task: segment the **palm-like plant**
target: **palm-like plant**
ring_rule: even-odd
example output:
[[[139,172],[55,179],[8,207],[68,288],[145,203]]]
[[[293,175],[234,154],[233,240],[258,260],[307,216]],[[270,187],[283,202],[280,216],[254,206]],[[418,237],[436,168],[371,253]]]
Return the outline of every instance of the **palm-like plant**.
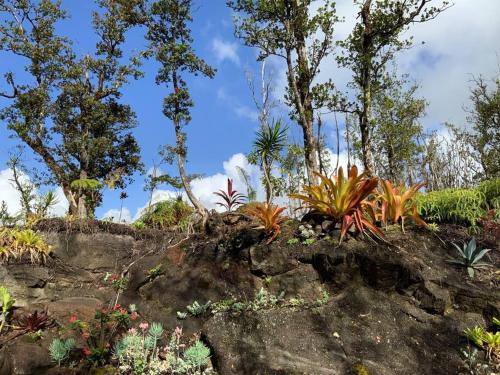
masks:
[[[427,225],[420,217],[417,212],[416,204],[412,202],[414,195],[426,184],[422,182],[418,183],[407,189],[403,184],[396,188],[389,180],[384,180],[382,183],[382,191],[377,198],[381,202],[380,211],[380,220],[387,226],[388,222],[396,223],[401,219],[401,227],[404,234],[404,222],[407,217],[411,217],[416,224],[421,225]]]
[[[227,178],[227,191],[221,190],[213,194],[217,195],[223,199],[223,202],[218,202],[215,204],[225,208],[229,212],[241,205],[244,204],[243,200],[245,197],[244,195],[239,193],[233,189],[233,183],[232,179]]]
[[[298,199],[302,201],[302,207],[321,214],[334,220],[341,223],[341,241],[351,226],[354,225],[358,232],[363,233],[365,228],[375,234],[383,235],[381,231],[377,228],[365,213],[365,208],[368,203],[364,200],[373,193],[378,183],[378,178],[369,178],[363,173],[358,175],[358,170],[356,166],[352,166],[346,179],[342,167],[339,168],[336,176],[329,178],[318,173],[315,174],[320,178],[320,184],[307,186],[304,187],[305,194],[293,194],[289,196]]]
[[[489,267],[491,266],[491,264],[484,262],[479,261],[492,249],[481,249],[477,248],[476,240],[473,238],[466,244],[464,243],[462,248],[456,244],[452,243],[456,249],[460,257],[459,259],[448,260],[449,263],[457,264],[467,268],[468,273],[471,278],[473,278],[475,273],[475,269],[479,269]]]
[[[272,124],[263,126],[256,134],[256,138],[254,142],[254,152],[258,158],[263,171],[266,190],[266,201],[270,204],[273,194],[273,188],[271,178],[272,166],[275,160],[279,159],[280,153],[286,145],[287,133],[287,127],[282,125],[281,120],[276,120]]]
[[[270,236],[266,243],[266,244],[270,244],[281,232],[281,224],[287,219],[282,214],[286,207],[280,207],[267,203],[263,203],[257,202],[249,204],[245,207],[245,212],[258,220],[260,224],[256,229],[262,230],[269,236]]]

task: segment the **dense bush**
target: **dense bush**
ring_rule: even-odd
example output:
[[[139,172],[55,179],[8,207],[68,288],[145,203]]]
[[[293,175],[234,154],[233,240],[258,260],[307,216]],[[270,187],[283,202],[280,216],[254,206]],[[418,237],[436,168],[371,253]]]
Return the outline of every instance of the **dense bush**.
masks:
[[[194,211],[193,208],[181,199],[170,199],[153,204],[149,209],[148,208],[138,221],[151,228],[164,229],[178,227],[184,229],[188,226],[190,217]]]
[[[498,217],[500,206],[500,179],[481,182],[477,189],[447,189],[439,191],[433,191],[425,193],[420,193],[415,196],[415,200],[418,212],[426,221],[435,222],[445,222],[463,225],[476,228],[481,218],[484,218],[489,210],[495,209],[497,218]]]
[[[500,178],[496,178],[498,179],[489,180],[481,182],[478,188],[479,191],[483,193],[486,204],[488,209],[500,210]]]

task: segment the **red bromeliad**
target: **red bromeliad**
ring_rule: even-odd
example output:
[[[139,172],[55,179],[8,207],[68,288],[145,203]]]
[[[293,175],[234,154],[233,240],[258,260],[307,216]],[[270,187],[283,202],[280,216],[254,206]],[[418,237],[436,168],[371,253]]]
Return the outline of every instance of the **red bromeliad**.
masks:
[[[225,208],[229,213],[235,208],[236,208],[244,203],[243,200],[245,197],[244,195],[239,193],[233,189],[233,181],[228,178],[227,181],[227,192],[223,190],[219,190],[219,191],[214,193],[223,199],[223,202],[217,202],[216,204],[220,206]]]

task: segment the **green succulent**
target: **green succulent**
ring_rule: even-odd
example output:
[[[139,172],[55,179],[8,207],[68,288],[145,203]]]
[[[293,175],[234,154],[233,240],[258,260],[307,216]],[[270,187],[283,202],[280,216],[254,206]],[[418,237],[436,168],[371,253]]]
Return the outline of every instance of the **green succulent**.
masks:
[[[465,243],[461,249],[457,244],[453,243],[460,257],[459,259],[448,260],[449,263],[451,263],[466,267],[469,275],[472,279],[474,276],[474,270],[477,269],[489,267],[492,265],[485,262],[480,262],[484,255],[490,251],[490,249],[481,249],[477,248],[476,240],[473,237],[466,245]]]
[[[69,338],[64,341],[60,339],[54,339],[51,344],[49,348],[49,352],[52,360],[60,366],[63,361],[66,360],[69,354],[75,345],[75,338]]]
[[[184,356],[184,360],[193,366],[199,368],[203,367],[207,365],[210,357],[210,351],[208,347],[204,345],[201,341],[196,341],[195,344],[190,347],[185,351]]]

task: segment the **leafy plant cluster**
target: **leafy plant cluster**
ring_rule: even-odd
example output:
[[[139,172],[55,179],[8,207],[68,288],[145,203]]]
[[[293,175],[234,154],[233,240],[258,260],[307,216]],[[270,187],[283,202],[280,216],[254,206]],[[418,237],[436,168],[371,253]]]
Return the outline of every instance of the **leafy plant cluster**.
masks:
[[[148,208],[138,221],[139,225],[143,224],[148,227],[159,229],[172,229],[176,227],[184,231],[186,230],[190,222],[190,218],[194,211],[191,206],[181,199],[174,199],[176,198],[162,201],[155,204]]]
[[[8,319],[15,302],[15,301],[11,296],[7,289],[1,285],[0,290],[0,301],[1,305],[0,326],[0,332],[1,334],[2,330]]]
[[[297,307],[304,307],[308,308],[321,306],[329,302],[330,296],[328,292],[324,290],[321,293],[320,297],[310,303],[306,302],[304,298],[300,295],[287,299],[284,298],[285,292],[283,291],[276,295],[269,292],[266,288],[262,287],[255,296],[253,300],[247,301],[239,301],[235,298],[231,298],[212,303],[211,308],[211,313],[214,314],[225,312],[239,313],[247,311],[255,311],[274,308]]]
[[[494,328],[491,332],[479,326],[476,326],[472,328],[468,328],[464,330],[464,336],[478,347],[485,350],[487,359],[491,361],[493,357],[500,359],[500,320],[494,317],[492,321]]]
[[[44,264],[51,252],[51,248],[42,238],[39,234],[30,229],[20,229],[14,228],[12,229],[4,228],[0,230],[0,263],[8,263],[11,259],[16,260],[20,260],[28,258],[33,264],[41,263]]]
[[[344,175],[343,167],[339,168],[336,176],[329,178],[321,174],[317,174],[321,181],[318,185],[305,186],[303,194],[292,194],[291,197],[298,199],[302,202],[302,207],[331,220],[335,223],[340,223],[340,241],[344,238],[349,229],[354,226],[357,233],[363,233],[367,230],[377,236],[384,236],[377,226],[377,222],[386,225],[390,223],[400,223],[404,232],[405,219],[410,218],[419,225],[425,225],[424,221],[420,218],[413,200],[414,195],[424,184],[416,184],[408,189],[403,186],[394,187],[389,180],[382,181],[382,190],[378,191],[379,180],[377,178],[369,177],[364,173],[359,174],[356,166],[352,166],[347,176]]]
[[[487,217],[488,211],[493,210],[493,219],[498,220],[500,213],[500,179],[482,182],[477,188],[467,189],[448,189],[423,193],[418,193],[415,197],[418,212],[425,220],[433,222],[445,222],[468,226],[474,231],[478,231],[481,218]]]
[[[148,330],[148,324],[139,324],[139,330],[133,328],[129,330],[117,344],[114,356],[118,361],[118,369],[121,374],[184,374],[188,375],[209,374],[207,367],[209,363],[210,351],[201,341],[197,340],[190,346],[186,349],[181,342],[182,336],[182,329],[177,327],[172,333],[167,346],[163,347],[160,346],[160,340],[164,334],[164,330],[160,323],[152,323]]]

